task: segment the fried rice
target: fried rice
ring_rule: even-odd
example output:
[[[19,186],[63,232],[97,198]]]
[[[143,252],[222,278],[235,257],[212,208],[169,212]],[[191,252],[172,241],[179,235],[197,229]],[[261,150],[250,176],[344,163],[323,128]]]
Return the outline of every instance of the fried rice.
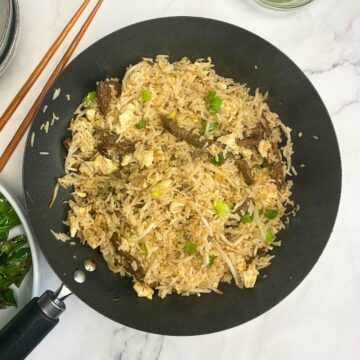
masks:
[[[289,129],[266,104],[267,94],[263,95],[257,89],[252,96],[247,86],[216,74],[210,58],[192,62],[186,57],[172,64],[166,56],[158,56],[154,59],[145,59],[128,68],[122,80],[107,79],[98,83],[96,94],[86,97],[75,113],[70,125],[71,137],[66,142],[68,152],[65,164],[65,175],[58,180],[61,187],[74,187],[67,220],[71,238],[76,237],[93,249],[99,248],[110,270],[133,279],[133,287],[137,294],[151,299],[155,290],[161,298],[172,293],[184,295],[214,292],[221,293],[219,286],[221,282],[233,282],[239,287],[250,288],[254,286],[261,269],[269,265],[272,258],[271,250],[282,243],[276,236],[285,225],[287,207],[292,206],[291,193],[292,144]]]

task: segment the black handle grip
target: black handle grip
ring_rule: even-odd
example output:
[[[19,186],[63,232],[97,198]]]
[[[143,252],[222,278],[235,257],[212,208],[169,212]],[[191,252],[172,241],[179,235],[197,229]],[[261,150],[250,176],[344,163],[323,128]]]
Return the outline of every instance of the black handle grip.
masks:
[[[60,319],[52,319],[45,315],[37,303],[38,298],[36,297],[31,300],[23,309],[0,330],[0,360],[17,360],[24,359],[58,323]]]

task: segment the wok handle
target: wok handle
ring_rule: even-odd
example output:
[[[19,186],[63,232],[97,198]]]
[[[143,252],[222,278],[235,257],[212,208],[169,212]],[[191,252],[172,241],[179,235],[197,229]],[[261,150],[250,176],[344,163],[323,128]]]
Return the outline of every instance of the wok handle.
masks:
[[[0,359],[6,359],[17,360],[24,359],[48,334],[59,322],[59,316],[66,308],[63,300],[72,293],[63,285],[56,293],[47,290],[40,298],[35,297],[6,324],[0,331]],[[64,289],[68,290],[64,297]]]
[[[51,319],[43,312],[39,306],[38,301],[39,298],[33,298],[23,309],[0,330],[0,359],[8,359],[17,360],[24,359],[58,323],[60,319]]]

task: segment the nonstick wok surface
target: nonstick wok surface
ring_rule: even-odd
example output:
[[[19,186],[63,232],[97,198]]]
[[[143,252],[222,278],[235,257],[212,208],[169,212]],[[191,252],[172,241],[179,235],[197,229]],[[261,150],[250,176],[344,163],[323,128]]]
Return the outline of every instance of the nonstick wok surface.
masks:
[[[241,28],[225,23],[209,19],[189,17],[173,17],[146,21],[118,30],[93,44],[68,65],[56,81],[41,105],[30,130],[24,157],[23,180],[28,215],[39,245],[49,263],[56,273],[77,296],[98,312],[126,326],[149,332],[167,335],[191,335],[211,333],[237,326],[262,314],[277,304],[299,285],[316,263],[330,236],[337,213],[341,187],[341,166],[338,145],[330,117],[316,90],[297,66],[279,50],[261,38]],[[278,113],[285,124],[293,129],[294,153],[293,162],[300,175],[294,177],[293,198],[302,208],[286,230],[281,232],[282,247],[274,251],[276,256],[271,266],[263,270],[254,288],[241,290],[234,285],[221,285],[224,295],[206,294],[199,297],[171,295],[162,300],[156,296],[151,300],[137,297],[128,278],[123,278],[109,271],[100,253],[76,241],[75,245],[58,241],[50,234],[50,229],[59,232],[67,232],[68,228],[61,222],[66,219],[67,207],[63,202],[70,198],[70,190],[60,190],[55,204],[50,210],[49,205],[56,179],[64,174],[65,151],[62,146],[62,139],[67,136],[69,123],[74,111],[86,93],[94,89],[97,81],[110,77],[122,77],[129,64],[135,64],[144,57],[154,57],[158,54],[169,54],[171,62],[186,56],[192,59],[211,57],[217,73],[248,85],[253,93],[257,87],[263,92],[269,91],[269,103],[271,110]],[[84,270],[85,259],[94,259],[98,268],[93,272],[86,272],[86,283],[78,284],[73,279],[73,272],[78,269]],[[40,125],[51,118],[53,112],[60,118],[47,134],[40,131]],[[52,101],[54,88],[62,88],[58,99]],[[31,148],[30,137],[35,132],[35,143]],[[49,106],[46,113],[41,112],[45,104]],[[66,93],[72,95],[69,102],[65,97]],[[51,154],[46,156],[38,154],[45,151]],[[303,138],[298,137],[299,132],[303,132]]]

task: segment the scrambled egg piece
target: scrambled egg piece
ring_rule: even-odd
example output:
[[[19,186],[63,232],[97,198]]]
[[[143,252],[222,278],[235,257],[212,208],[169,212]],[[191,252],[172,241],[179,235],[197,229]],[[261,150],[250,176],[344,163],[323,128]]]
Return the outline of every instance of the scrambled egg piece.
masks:
[[[248,268],[247,270],[243,272],[243,276],[244,286],[246,288],[250,288],[254,287],[258,275],[258,271],[256,269],[254,264],[252,263]]]
[[[145,167],[149,167],[152,165],[154,156],[153,155],[153,151],[147,150],[137,149],[134,154],[135,158],[139,163],[141,168]]]
[[[69,224],[70,230],[70,237],[75,237],[76,234],[79,229],[80,231],[79,223],[83,220],[88,218],[92,219],[89,215],[89,208],[87,207],[75,206],[72,208],[73,214],[68,217]]]
[[[133,159],[133,158],[132,154],[127,154],[125,155],[124,155],[122,159],[121,166],[125,166],[131,163]]]
[[[271,143],[267,140],[261,140],[258,146],[258,150],[260,154],[263,158],[266,158],[268,155],[268,151],[271,147]]]
[[[217,141],[226,145],[232,148],[236,147],[236,134],[232,133],[231,134],[225,135],[218,138]]]
[[[116,132],[119,134],[123,132],[132,124],[133,124],[137,117],[136,116],[134,112],[135,111],[135,107],[133,104],[129,104],[122,109],[118,107],[118,110],[121,112],[118,118],[120,125],[120,129],[116,129]]]
[[[241,154],[248,160],[250,161],[252,156],[252,151],[250,149],[242,148],[241,150]]]
[[[86,112],[86,116],[88,120],[93,121],[95,120],[95,116],[96,110],[94,109],[88,109]]]
[[[113,172],[118,168],[116,164],[111,160],[101,155],[98,155],[95,159],[94,161],[95,171],[98,171],[104,174],[105,175],[111,174]]]
[[[118,169],[118,168],[117,164],[113,161],[101,155],[98,155],[95,159],[94,161],[88,161],[83,163],[80,167],[80,172],[89,176],[93,176],[95,173],[99,173],[104,175],[108,175]]]
[[[134,290],[135,290],[139,297],[145,297],[151,300],[154,292],[154,290],[148,286],[138,282],[135,282],[133,286]]]

